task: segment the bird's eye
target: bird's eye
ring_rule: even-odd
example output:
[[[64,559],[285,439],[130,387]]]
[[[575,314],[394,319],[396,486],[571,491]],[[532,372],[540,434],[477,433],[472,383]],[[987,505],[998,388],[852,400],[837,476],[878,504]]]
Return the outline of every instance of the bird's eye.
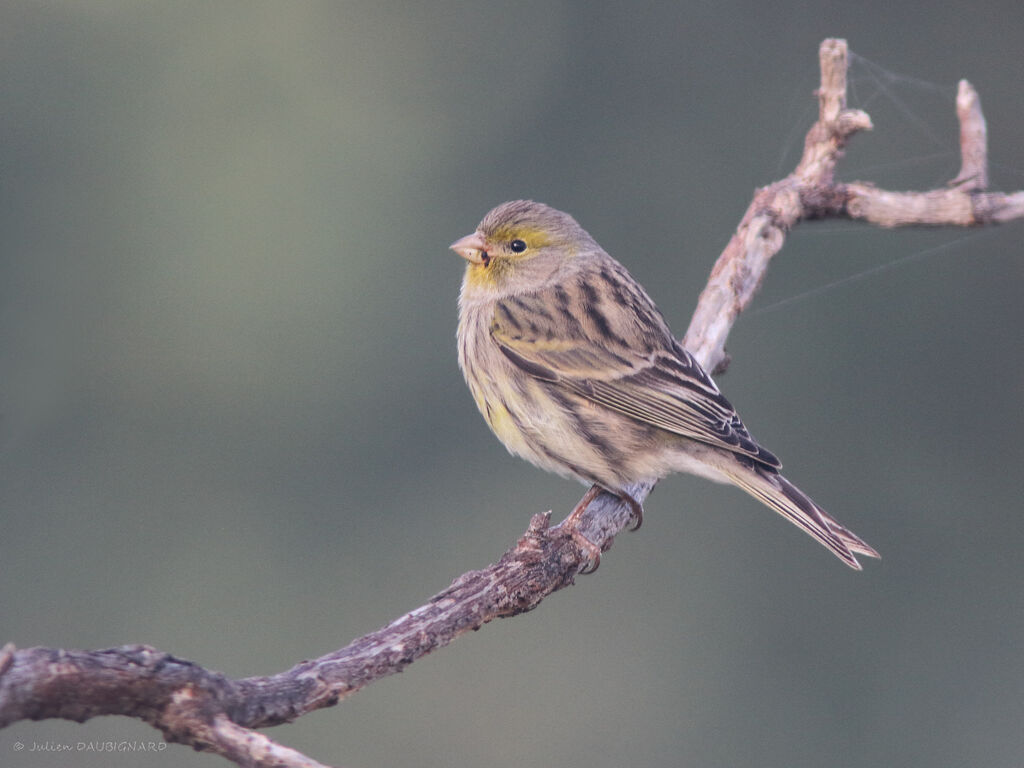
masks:
[[[527,249],[527,245],[522,239],[516,239],[511,241],[510,245],[510,249],[515,253],[521,253]]]

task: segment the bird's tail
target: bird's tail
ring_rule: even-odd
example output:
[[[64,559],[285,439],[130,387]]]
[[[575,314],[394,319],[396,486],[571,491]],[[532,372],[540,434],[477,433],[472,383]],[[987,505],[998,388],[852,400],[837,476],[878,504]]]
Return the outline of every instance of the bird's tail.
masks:
[[[803,492],[775,470],[763,467],[736,464],[728,468],[720,468],[733,483],[802,529],[830,550],[852,569],[861,570],[861,566],[855,555],[859,554],[874,558],[881,558],[878,553],[856,535],[837,522]]]

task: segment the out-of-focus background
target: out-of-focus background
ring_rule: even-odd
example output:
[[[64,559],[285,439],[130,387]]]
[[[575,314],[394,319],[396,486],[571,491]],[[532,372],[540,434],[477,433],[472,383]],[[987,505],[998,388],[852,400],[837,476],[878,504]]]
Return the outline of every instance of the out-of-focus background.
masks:
[[[647,287],[681,336],[709,269],[757,188],[790,171],[815,113],[818,44],[826,36],[848,37],[853,52],[851,104],[869,110],[877,128],[852,144],[840,174],[899,189],[940,187],[958,171],[955,82],[965,76],[979,88],[989,122],[994,190],[1024,188],[1023,13],[1016,2],[944,3],[572,3],[7,2],[0,17],[0,641],[88,649],[141,641],[235,676],[271,673],[337,648],[422,603],[460,573],[493,562],[540,510],[565,514],[584,490],[508,456],[477,414],[456,366],[454,335],[461,261],[446,248],[501,200],[529,196],[569,211]],[[988,231],[889,231],[820,222],[793,231],[752,310],[731,334],[732,368],[719,381],[756,436],[786,461],[787,474],[884,555],[859,575],[739,491],[684,477],[664,481],[649,499],[643,530],[620,537],[599,571],[525,616],[491,625],[332,708],[269,733],[327,763],[349,766],[1020,766],[1024,755],[1024,477],[1023,223]],[[158,754],[93,753],[107,742],[151,742],[158,734],[133,720],[17,723],[0,733],[2,766],[222,766],[223,760],[173,745]],[[70,754],[31,752],[48,743]]]

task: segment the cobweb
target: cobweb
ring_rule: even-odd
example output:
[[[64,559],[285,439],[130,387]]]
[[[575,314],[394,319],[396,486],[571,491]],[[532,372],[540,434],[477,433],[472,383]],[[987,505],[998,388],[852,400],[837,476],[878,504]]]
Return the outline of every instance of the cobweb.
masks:
[[[882,188],[897,190],[922,190],[942,188],[960,171],[959,128],[955,110],[957,83],[937,83],[897,72],[851,51],[849,55],[848,107],[867,111],[875,129],[853,137],[838,167],[838,180],[870,182]],[[831,243],[852,238],[862,244],[863,261],[837,264],[828,280],[807,286],[790,279],[776,283],[789,286],[787,295],[766,291],[745,314],[748,318],[779,311],[841,291],[853,290],[854,285],[884,278],[890,272],[920,268],[921,263],[938,257],[955,258],[992,254],[992,249],[976,247],[979,239],[991,238],[998,228],[961,229],[950,227],[914,231],[909,237],[899,230],[886,230],[862,222],[835,220],[803,223],[792,232],[785,248],[799,250],[799,242],[814,239],[820,253],[822,237]],[[817,100],[807,98],[818,83],[810,79],[797,85],[789,102],[788,118],[792,123],[770,179],[781,179],[794,168],[799,159],[806,131],[817,117]],[[991,162],[1000,149],[990,143],[991,189],[1013,190],[1024,186],[1024,171]],[[987,94],[981,93],[983,107]],[[773,276],[780,276],[773,265]]]

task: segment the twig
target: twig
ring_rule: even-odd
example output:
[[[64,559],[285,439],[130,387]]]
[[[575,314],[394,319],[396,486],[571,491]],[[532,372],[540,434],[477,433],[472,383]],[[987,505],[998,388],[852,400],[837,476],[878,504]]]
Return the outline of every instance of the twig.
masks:
[[[957,176],[950,182],[951,186],[962,187],[967,191],[986,190],[988,185],[987,132],[986,122],[982,112],[980,98],[974,88],[965,78],[959,82],[956,109],[960,127],[961,169]]]
[[[375,680],[397,672],[424,655],[497,618],[513,616],[533,609],[549,594],[573,583],[585,556],[562,525],[550,527],[550,513],[534,516],[524,536],[493,565],[459,576],[449,588],[387,626],[319,659],[303,662],[277,675],[236,680],[142,645],[94,651],[68,651],[40,648],[17,650],[10,644],[0,651],[0,728],[23,719],[63,718],[82,722],[97,715],[121,714],[139,718],[161,730],[167,740],[214,752],[244,766],[318,768],[318,763],[251,730],[291,721],[310,711],[331,706]],[[715,264],[683,342],[705,368],[722,371],[727,363],[725,344],[732,325],[756,294],[772,257],[781,249],[788,231],[803,219],[830,217],[861,219],[881,226],[975,226],[1024,218],[1024,191],[1011,194],[987,193],[987,134],[979,99],[970,84],[962,80],[957,100],[962,162],[961,171],[946,189],[923,192],[889,192],[863,182],[840,184],[834,176],[847,141],[858,132],[872,128],[868,114],[846,107],[847,46],[844,40],[828,39],[820,47],[819,118],[807,134],[803,154],[793,174],[757,191],[737,230]],[[631,509],[617,498],[603,493],[592,502],[576,527],[605,550],[629,522]],[[629,489],[642,502],[653,485]]]

